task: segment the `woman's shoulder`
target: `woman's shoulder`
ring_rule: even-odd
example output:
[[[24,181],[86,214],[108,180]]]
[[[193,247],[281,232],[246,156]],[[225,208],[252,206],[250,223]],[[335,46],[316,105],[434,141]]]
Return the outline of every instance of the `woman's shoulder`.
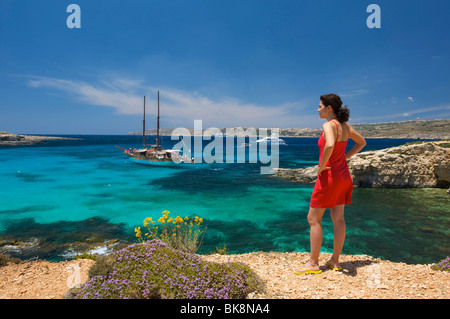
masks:
[[[365,143],[365,141],[362,135],[355,130],[351,125],[346,122],[346,124],[348,127],[349,133],[349,137],[353,139],[356,142]]]
[[[344,124],[348,127],[349,131],[354,129],[353,128],[348,122],[342,122],[344,123],[342,124],[346,123]]]
[[[328,120],[330,121],[325,122],[322,126],[324,129],[330,127],[334,127],[336,126],[331,123],[334,123],[333,120]]]

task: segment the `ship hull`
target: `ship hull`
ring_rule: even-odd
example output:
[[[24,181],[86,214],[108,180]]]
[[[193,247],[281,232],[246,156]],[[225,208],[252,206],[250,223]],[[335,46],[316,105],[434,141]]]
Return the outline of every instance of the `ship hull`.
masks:
[[[138,158],[130,156],[129,157],[130,161],[141,164],[156,166],[172,166],[184,165],[182,166],[188,165],[192,165],[192,163],[188,163],[184,162],[177,163],[171,160],[166,160],[150,159]]]

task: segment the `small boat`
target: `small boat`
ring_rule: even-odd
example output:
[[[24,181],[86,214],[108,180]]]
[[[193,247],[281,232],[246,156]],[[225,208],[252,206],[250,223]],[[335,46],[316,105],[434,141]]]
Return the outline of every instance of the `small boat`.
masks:
[[[160,117],[159,112],[159,90],[158,93],[158,105],[157,128],[157,134],[156,145],[153,145],[149,148],[146,147],[145,138],[145,95],[144,98],[144,105],[143,128],[143,144],[142,148],[138,149],[126,149],[116,146],[117,148],[122,149],[125,155],[132,161],[137,163],[144,164],[159,166],[171,166],[181,164],[194,164],[194,160],[186,154],[180,155],[181,150],[165,149],[162,148],[159,142],[159,121]]]
[[[276,144],[286,146],[288,146],[286,142],[282,139],[277,136],[272,132],[270,137],[265,137],[256,141],[257,143],[270,144]]]

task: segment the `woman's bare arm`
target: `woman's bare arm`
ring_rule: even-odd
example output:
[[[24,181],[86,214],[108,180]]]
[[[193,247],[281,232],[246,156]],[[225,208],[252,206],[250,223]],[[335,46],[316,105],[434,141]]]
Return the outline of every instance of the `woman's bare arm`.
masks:
[[[327,122],[323,124],[325,143],[325,144],[323,152],[322,159],[321,163],[319,167],[318,175],[320,175],[322,171],[330,168],[331,167],[326,167],[326,164],[331,156],[334,148],[335,140],[335,135],[332,127],[330,123],[328,122]]]
[[[349,131],[349,138],[351,138],[355,143],[355,144],[351,150],[345,155],[345,159],[347,160],[360,151],[366,144],[366,142],[364,138],[347,123],[347,124]]]

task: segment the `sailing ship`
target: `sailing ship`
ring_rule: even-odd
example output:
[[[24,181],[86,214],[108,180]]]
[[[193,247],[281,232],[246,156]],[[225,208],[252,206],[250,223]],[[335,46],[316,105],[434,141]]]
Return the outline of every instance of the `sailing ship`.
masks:
[[[160,166],[170,166],[180,164],[194,164],[194,161],[187,154],[183,155],[179,155],[181,150],[163,149],[160,144],[160,136],[159,132],[160,128],[159,121],[160,123],[159,91],[158,90],[158,98],[157,121],[157,128],[156,145],[151,145],[150,148],[146,148],[145,135],[145,95],[144,98],[143,131],[143,143],[142,148],[138,149],[126,149],[116,146],[117,148],[122,149],[124,153],[131,161],[142,164],[146,164]]]

